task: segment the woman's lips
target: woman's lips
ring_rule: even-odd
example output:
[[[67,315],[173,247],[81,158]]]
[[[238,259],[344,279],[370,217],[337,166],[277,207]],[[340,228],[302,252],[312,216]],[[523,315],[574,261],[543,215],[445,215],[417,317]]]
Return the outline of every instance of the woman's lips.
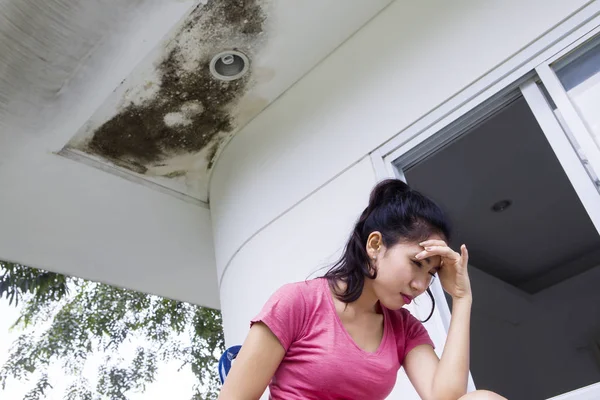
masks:
[[[412,297],[409,296],[402,293],[401,294],[401,295],[405,304],[406,305],[410,304],[412,300]]]

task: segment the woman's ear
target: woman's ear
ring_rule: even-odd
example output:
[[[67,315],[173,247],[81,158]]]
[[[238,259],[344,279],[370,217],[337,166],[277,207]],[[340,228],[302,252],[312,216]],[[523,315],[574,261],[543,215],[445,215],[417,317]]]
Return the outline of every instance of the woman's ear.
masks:
[[[381,251],[383,245],[382,240],[382,236],[380,232],[376,231],[370,234],[367,240],[366,249],[368,255],[371,260],[376,260]]]

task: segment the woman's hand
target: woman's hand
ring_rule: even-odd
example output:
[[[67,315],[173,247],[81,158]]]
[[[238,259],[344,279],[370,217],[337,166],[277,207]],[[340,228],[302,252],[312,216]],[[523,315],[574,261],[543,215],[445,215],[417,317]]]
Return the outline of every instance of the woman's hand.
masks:
[[[441,260],[440,269],[438,273],[442,286],[446,292],[452,296],[453,300],[462,299],[471,299],[472,297],[470,282],[467,269],[468,261],[468,252],[466,246],[462,245],[460,254],[454,251],[442,240],[428,240],[419,244],[426,249],[417,255],[417,258],[424,259],[435,256],[440,256]]]

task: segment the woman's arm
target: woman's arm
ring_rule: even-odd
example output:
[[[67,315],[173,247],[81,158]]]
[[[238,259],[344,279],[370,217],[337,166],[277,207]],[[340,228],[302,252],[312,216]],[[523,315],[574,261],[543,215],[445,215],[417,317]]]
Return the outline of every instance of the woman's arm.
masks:
[[[238,355],[233,363],[230,371],[226,378],[219,396],[218,400],[254,400],[259,399],[266,389],[285,354],[285,350],[277,338],[265,324],[258,322],[253,325]]]
[[[469,368],[469,342],[470,316],[472,299],[467,298],[453,300],[451,323],[441,359],[437,357],[431,346],[427,345],[418,346],[408,353],[404,362],[404,368],[411,382],[423,400],[455,400],[466,394],[467,388]]]
[[[421,243],[425,250],[416,258],[427,258],[433,256],[440,256],[442,260],[441,267],[438,274],[443,287],[452,297],[452,315],[448,333],[441,359],[437,357],[431,346],[425,345],[416,347],[406,355],[404,363],[405,371],[421,397],[425,400],[456,400],[466,393],[468,384],[469,362],[470,323],[472,299],[472,294],[467,270],[468,258],[468,252],[466,246],[462,245],[460,254],[449,248],[444,241],[431,240]]]
[[[462,298],[453,300],[451,321],[443,353],[435,374],[434,381],[434,397],[441,399],[447,397],[443,393],[449,393],[453,395],[447,398],[457,399],[466,393],[468,384],[469,366],[470,344],[470,320],[472,299],[470,298]]]

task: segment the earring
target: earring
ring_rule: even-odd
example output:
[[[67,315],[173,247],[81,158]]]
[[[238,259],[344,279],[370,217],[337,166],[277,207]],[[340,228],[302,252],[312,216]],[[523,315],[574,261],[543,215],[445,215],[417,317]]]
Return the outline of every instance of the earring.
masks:
[[[376,260],[377,257],[375,256],[371,257],[374,259],[372,260]]]

